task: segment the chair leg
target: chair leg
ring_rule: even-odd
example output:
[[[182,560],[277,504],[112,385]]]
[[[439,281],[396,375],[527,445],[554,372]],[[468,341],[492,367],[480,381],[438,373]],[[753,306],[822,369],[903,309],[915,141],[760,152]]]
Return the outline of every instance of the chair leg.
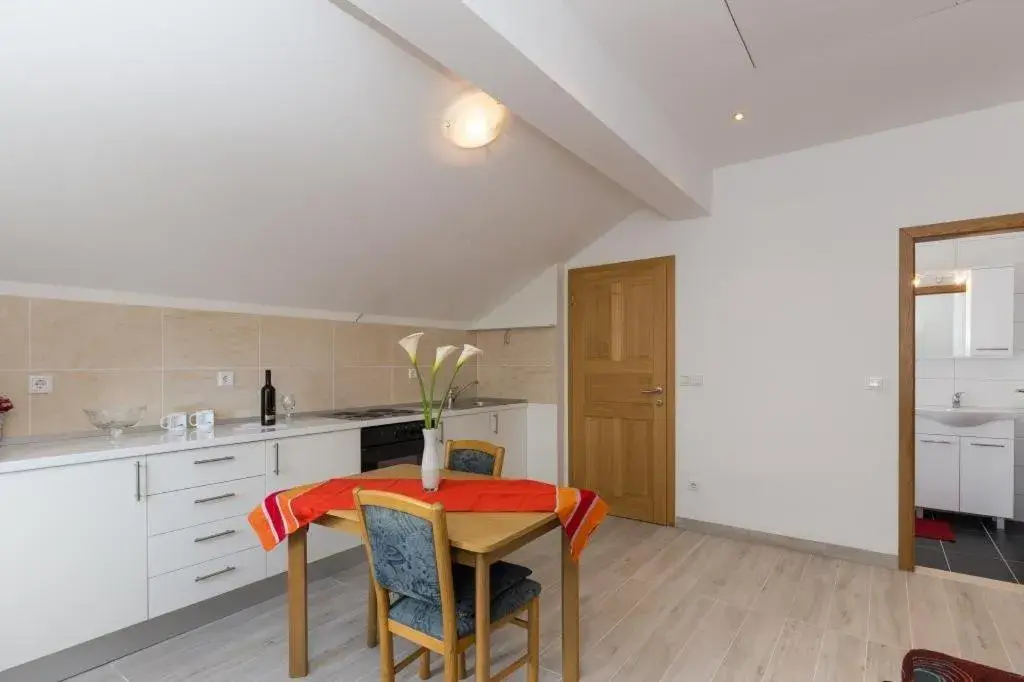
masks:
[[[381,682],[394,682],[396,673],[394,668],[393,647],[393,637],[391,631],[385,631],[380,638],[380,673]]]
[[[427,680],[431,677],[430,662],[430,651],[425,648],[420,660],[420,666],[419,675],[421,680]]]
[[[458,657],[458,679],[466,679],[468,676],[467,670],[466,653],[464,650]]]
[[[527,674],[527,682],[538,682],[539,678],[539,638],[540,634],[539,609],[539,597],[535,597],[528,605],[528,651]]]
[[[453,652],[446,652],[444,655],[444,678],[445,682],[457,682],[458,678],[458,663],[459,657]]]

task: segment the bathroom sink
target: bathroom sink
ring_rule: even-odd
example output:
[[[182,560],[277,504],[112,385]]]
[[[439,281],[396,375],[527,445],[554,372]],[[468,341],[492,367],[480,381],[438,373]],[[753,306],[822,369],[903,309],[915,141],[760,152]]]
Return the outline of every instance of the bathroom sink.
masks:
[[[946,408],[937,407],[933,408],[919,408],[915,409],[916,414],[939,422],[952,427],[976,427],[994,421],[1012,418],[1013,412],[991,408]]]

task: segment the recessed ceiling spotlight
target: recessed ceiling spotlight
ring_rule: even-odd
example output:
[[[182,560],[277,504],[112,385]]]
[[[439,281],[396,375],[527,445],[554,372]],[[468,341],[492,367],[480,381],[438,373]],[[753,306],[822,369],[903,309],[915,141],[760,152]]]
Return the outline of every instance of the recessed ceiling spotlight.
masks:
[[[734,113],[732,117],[734,121],[739,122],[744,120],[745,119],[745,115],[742,111],[738,111]]]

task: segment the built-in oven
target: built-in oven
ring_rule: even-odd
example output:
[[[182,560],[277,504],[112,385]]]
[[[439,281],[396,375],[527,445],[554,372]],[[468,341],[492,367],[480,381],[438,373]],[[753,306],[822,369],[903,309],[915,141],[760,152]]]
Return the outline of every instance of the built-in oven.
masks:
[[[401,464],[421,464],[423,449],[422,420],[366,427],[361,428],[361,471],[365,472]]]

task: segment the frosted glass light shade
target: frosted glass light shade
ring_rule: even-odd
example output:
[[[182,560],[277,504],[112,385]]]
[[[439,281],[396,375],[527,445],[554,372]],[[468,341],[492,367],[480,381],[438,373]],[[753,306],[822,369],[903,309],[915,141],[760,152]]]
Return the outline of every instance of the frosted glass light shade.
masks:
[[[486,146],[499,136],[507,119],[508,111],[506,107],[483,91],[472,91],[461,96],[445,110],[442,132],[448,140],[458,147],[469,149]]]

